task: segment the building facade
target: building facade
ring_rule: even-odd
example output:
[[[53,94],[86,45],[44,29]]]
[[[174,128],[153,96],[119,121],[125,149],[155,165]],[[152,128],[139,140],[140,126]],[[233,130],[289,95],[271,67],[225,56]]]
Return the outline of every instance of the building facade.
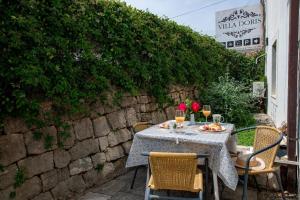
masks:
[[[265,48],[266,52],[266,73],[268,89],[267,98],[268,96],[268,106],[267,111],[274,121],[276,126],[280,127],[282,123],[287,122],[288,94],[288,69],[289,35],[289,20],[290,0],[282,0],[278,1],[266,0],[265,3],[265,38],[266,44]]]
[[[277,127],[281,127],[282,123],[287,122],[287,149],[288,159],[294,161],[298,160],[300,165],[300,158],[299,160],[300,150],[299,148],[300,144],[299,137],[300,139],[300,114],[299,110],[300,100],[300,77],[300,51],[299,47],[300,35],[300,29],[299,0],[281,0],[277,1],[271,0],[261,0],[264,5],[265,17],[265,31],[266,69],[265,73],[267,78],[268,89],[267,96],[268,102],[267,113],[271,116]],[[295,173],[296,167],[290,167],[288,174],[288,181],[295,179]],[[299,166],[298,167],[298,190],[300,193],[299,174]]]

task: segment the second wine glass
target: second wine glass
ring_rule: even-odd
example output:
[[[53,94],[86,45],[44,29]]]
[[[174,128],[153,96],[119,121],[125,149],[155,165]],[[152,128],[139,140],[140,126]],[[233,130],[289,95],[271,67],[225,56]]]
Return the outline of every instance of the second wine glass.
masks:
[[[210,105],[203,105],[203,114],[206,118],[206,124],[207,122],[208,115],[209,117],[211,113],[211,109]]]

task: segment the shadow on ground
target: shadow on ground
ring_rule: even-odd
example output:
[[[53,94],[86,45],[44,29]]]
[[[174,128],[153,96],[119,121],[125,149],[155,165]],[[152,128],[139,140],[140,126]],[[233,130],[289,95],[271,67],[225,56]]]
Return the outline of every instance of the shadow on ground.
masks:
[[[144,196],[146,177],[146,170],[143,168],[138,171],[138,172],[134,187],[133,189],[130,189],[131,180],[133,176],[133,172],[132,170],[121,176],[100,186],[93,188],[89,190],[83,195],[76,199],[81,200],[144,200]],[[275,192],[267,191],[263,191],[259,192],[255,189],[249,187],[248,194],[248,200],[272,200],[281,199],[280,194]],[[222,200],[232,200],[241,199],[242,187],[239,185],[235,191],[225,188],[222,194]],[[191,197],[195,194],[189,193],[180,193],[176,192],[170,195],[179,195],[187,197]],[[298,198],[294,196],[286,198],[289,200],[296,199]],[[208,199],[214,199],[209,191]],[[210,183],[208,190],[211,191]]]

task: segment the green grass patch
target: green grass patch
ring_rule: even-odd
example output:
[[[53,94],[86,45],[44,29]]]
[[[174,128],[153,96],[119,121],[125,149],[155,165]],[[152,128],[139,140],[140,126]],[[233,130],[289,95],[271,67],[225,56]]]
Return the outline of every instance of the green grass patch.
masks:
[[[238,133],[238,145],[248,146],[252,146],[254,141],[255,130],[248,130],[250,131],[245,131]]]

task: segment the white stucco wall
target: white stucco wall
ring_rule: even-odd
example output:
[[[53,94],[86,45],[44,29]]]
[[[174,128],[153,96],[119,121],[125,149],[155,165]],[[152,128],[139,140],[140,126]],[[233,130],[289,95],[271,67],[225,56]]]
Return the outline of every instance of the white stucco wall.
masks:
[[[298,75],[298,80],[297,84],[298,92],[298,96],[297,94],[298,100],[297,111],[298,115],[297,122],[298,127],[297,132],[297,137],[300,138],[300,56],[298,56],[298,71],[297,69]],[[300,150],[300,140],[298,140],[298,147],[297,145],[298,151],[297,153],[298,157],[298,161],[299,163],[297,175],[298,177],[298,183],[300,183]],[[299,13],[298,24],[298,41],[300,41],[300,15]],[[300,194],[300,184],[298,184],[298,194]],[[300,47],[298,47],[298,55],[300,55]],[[299,6],[299,12],[300,10],[300,4]]]
[[[267,111],[274,121],[276,126],[279,127],[283,121],[287,121],[287,113],[288,81],[288,54],[289,32],[289,10],[290,0],[266,0],[266,38],[268,38],[268,44],[266,47],[266,74],[268,86],[268,106]],[[276,60],[277,64],[276,69],[276,95],[272,95],[272,46],[276,40],[277,42],[277,55]]]

